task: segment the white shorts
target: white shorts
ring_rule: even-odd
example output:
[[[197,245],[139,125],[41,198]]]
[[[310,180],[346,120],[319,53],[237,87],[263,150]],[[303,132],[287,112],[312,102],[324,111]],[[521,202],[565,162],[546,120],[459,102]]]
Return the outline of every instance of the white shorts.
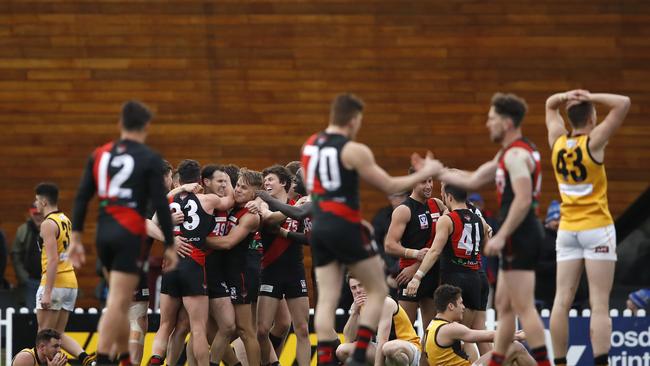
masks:
[[[616,246],[616,233],[614,225],[611,224],[606,226],[594,229],[579,231],[558,230],[556,242],[556,258],[558,262],[563,261],[579,259],[602,260],[617,261]]]
[[[61,310],[61,309],[72,312],[74,308],[77,296],[78,289],[74,288],[56,288],[56,287],[52,289],[51,298],[51,302],[50,306],[47,310]],[[45,287],[41,285],[38,289],[36,295],[36,309],[43,310],[43,308],[41,305],[41,300],[44,293]]]
[[[421,356],[421,352],[418,348],[417,346],[410,342],[407,342],[412,350],[414,355],[414,356],[413,360],[409,366],[418,366],[420,361]]]

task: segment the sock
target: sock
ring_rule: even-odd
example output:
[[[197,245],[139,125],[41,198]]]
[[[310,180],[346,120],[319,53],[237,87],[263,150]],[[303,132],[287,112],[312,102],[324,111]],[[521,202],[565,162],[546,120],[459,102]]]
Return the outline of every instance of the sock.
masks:
[[[560,358],[555,358],[554,361],[555,366],[566,366],[567,362],[566,357],[562,357]]]
[[[340,345],[340,341],[337,339],[335,340],[319,341],[317,345],[317,361],[318,365],[334,365],[337,363],[336,356],[336,348]]]
[[[367,326],[360,325],[357,332],[357,337],[356,346],[352,358],[356,361],[361,363],[365,363],[367,355],[366,355],[368,347],[373,336],[375,332]]]
[[[77,357],[78,361],[82,364],[84,364],[84,362],[88,356],[88,354],[84,351],[82,351]]]
[[[602,354],[594,357],[594,364],[598,366],[599,365],[608,365],[608,358],[609,354],[607,352],[606,354]]]
[[[164,359],[161,356],[157,355],[152,355],[148,363],[148,365],[155,366],[162,366],[163,364]]]
[[[271,342],[274,349],[277,349],[282,343],[284,339],[283,337],[279,337],[274,335],[271,333],[269,333],[269,337],[270,341]]]
[[[538,366],[551,366],[550,362],[548,358],[547,350],[545,345],[541,346],[530,350],[533,357],[536,361]]]
[[[132,366],[132,364],[130,358],[130,354],[128,353],[124,353],[119,355],[118,356],[118,365],[121,366]]]
[[[492,356],[491,358],[488,366],[501,366],[503,363],[505,359],[504,355],[498,354],[497,352],[493,351]]]
[[[102,366],[113,365],[114,363],[109,357],[107,354],[99,354],[98,352],[97,356],[96,363],[97,366]]]

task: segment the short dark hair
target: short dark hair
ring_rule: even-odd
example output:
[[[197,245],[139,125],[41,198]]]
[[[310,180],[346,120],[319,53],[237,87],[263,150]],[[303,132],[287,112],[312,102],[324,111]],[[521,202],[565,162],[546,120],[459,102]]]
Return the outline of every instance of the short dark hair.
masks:
[[[54,205],[58,203],[59,190],[56,184],[48,182],[44,182],[39,184],[35,188],[35,194],[43,197],[47,200],[49,204]]]
[[[364,102],[355,95],[348,93],[337,95],[331,105],[330,114],[330,124],[338,126],[345,126],[354,118],[364,110]]]
[[[581,102],[570,106],[567,110],[568,119],[570,123],[573,128],[579,128],[584,127],[587,123],[594,109],[593,104],[589,101],[581,101]]]
[[[443,189],[445,193],[452,195],[455,201],[459,202],[463,202],[467,201],[467,195],[468,197],[467,191],[466,191],[459,187],[454,185],[448,184],[444,184]]]
[[[288,163],[287,163],[285,167],[289,170],[291,174],[295,176],[297,173],[297,172],[301,167],[301,162],[299,161],[292,161]]]
[[[492,96],[491,104],[494,108],[497,114],[511,118],[515,127],[519,127],[527,111],[527,105],[524,99],[514,94],[497,93]]]
[[[167,160],[163,160],[162,170],[163,176],[164,176],[172,172],[173,168],[171,164]]]
[[[207,164],[209,165],[204,165],[202,169],[201,170],[201,180],[206,179],[212,179],[215,171],[224,171],[223,166],[218,164]]]
[[[42,330],[37,333],[35,341],[35,345],[37,346],[42,343],[49,343],[51,339],[55,339],[59,340],[61,339],[61,335],[58,331],[54,329],[47,328]]]
[[[139,131],[143,129],[152,118],[152,113],[147,106],[138,101],[130,100],[123,104],[121,118],[121,123],[123,128],[128,131]]]
[[[436,312],[441,313],[445,311],[450,303],[456,304],[462,293],[462,290],[458,287],[446,284],[441,285],[435,290],[433,298],[434,306]]]
[[[285,167],[277,164],[270,167],[265,168],[262,172],[263,178],[270,174],[275,174],[278,178],[280,182],[284,187],[286,192],[289,192],[291,186],[292,180],[292,176],[289,170]]]
[[[235,187],[238,179],[239,177],[240,167],[234,164],[227,164],[223,166],[223,170],[230,178],[232,186]]]
[[[244,181],[248,185],[257,189],[261,189],[263,182],[263,178],[262,173],[258,172],[259,171],[250,170],[244,167],[240,169],[238,177]]]
[[[200,182],[201,178],[201,168],[199,163],[196,160],[186,159],[180,162],[177,169],[179,176],[179,182],[182,184],[193,183]]]

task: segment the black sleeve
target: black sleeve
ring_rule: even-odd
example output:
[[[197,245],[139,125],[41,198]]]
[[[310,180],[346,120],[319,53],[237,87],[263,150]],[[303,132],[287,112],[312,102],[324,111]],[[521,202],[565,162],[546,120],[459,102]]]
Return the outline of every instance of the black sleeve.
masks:
[[[92,155],[88,160],[76,195],[72,218],[72,231],[83,231],[85,218],[86,216],[88,203],[94,195],[96,190],[96,186],[94,181],[93,172],[94,159]]]
[[[311,212],[311,202],[307,202],[300,206],[294,206],[284,203],[283,203],[276,199],[272,199],[267,202],[269,209],[273,211],[279,211],[283,214],[293,219],[298,220],[303,220],[308,217]]]
[[[293,242],[297,244],[299,244],[308,245],[308,241],[307,237],[304,233],[294,232],[288,232],[287,234],[287,238]]]
[[[160,226],[165,238],[165,246],[168,247],[173,245],[174,241],[173,232],[173,228],[169,206],[166,196],[166,191],[164,185],[164,181],[162,171],[163,164],[161,158],[157,154],[152,157],[149,167],[148,182],[151,206],[156,213]]]

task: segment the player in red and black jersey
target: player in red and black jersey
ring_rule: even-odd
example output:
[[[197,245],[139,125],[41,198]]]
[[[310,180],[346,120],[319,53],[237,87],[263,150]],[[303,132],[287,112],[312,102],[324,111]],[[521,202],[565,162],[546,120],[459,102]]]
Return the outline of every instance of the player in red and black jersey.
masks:
[[[242,168],[234,191],[235,207],[230,212],[227,219],[227,235],[208,238],[208,246],[224,254],[224,265],[226,276],[226,282],[234,309],[237,332],[245,347],[248,364],[255,365],[260,365],[260,348],[257,340],[251,312],[251,294],[259,289],[251,287],[246,275],[246,268],[249,246],[259,228],[260,218],[258,214],[253,214],[246,208],[246,204],[255,199],[255,191],[262,188],[262,173]],[[210,362],[216,362],[213,358]]]
[[[302,150],[302,165],[307,189],[312,196],[313,212],[311,243],[319,294],[314,322],[318,339],[318,363],[325,365],[336,364],[335,350],[338,344],[338,337],[334,328],[334,318],[343,279],[343,265],[347,265],[353,276],[359,280],[367,291],[366,310],[361,318],[357,336],[358,342],[349,365],[365,365],[367,346],[376,331],[387,290],[381,261],[375,254],[367,237],[363,234],[359,204],[359,177],[387,193],[394,193],[411,189],[417,183],[437,174],[441,167],[440,163],[428,156],[425,160],[416,154],[412,155],[412,165],[419,170],[412,175],[401,177],[392,177],[376,164],[371,150],[365,145],[353,141],[361,125],[364,103],[358,98],[350,94],[341,94],[332,103],[328,127],[323,131],[312,135],[305,143]]]
[[[431,246],[435,232],[436,223],[440,217],[447,209],[440,199],[432,198],[432,191],[433,179],[429,178],[424,181],[418,183],[404,202],[394,209],[384,244],[386,253],[399,258],[400,272],[396,279],[399,285],[398,296],[399,305],[405,310],[412,322],[416,320],[418,306],[421,311],[423,324],[429,324],[435,315],[433,300],[433,294],[439,283],[439,264],[432,268],[422,280],[419,288],[415,296],[407,296],[405,290],[408,283],[414,276],[420,263]],[[409,174],[415,173],[413,168],[409,168]]]
[[[486,312],[488,293],[484,291],[479,271],[481,267],[480,258],[480,249],[488,237],[489,227],[482,218],[474,213],[466,204],[467,192],[455,186],[443,183],[441,189],[443,201],[450,211],[439,219],[436,226],[435,237],[431,248],[424,258],[412,280],[407,287],[407,293],[416,294],[422,280],[435,263],[440,262],[440,283],[453,285],[461,288],[465,304],[467,308],[463,317],[463,324],[471,328],[477,312]]]
[[[98,256],[109,271],[109,294],[107,311],[103,313],[98,328],[100,335],[97,347],[98,364],[110,364],[109,353],[119,352],[122,364],[130,364],[128,357],[129,324],[126,315],[139,279],[138,275],[142,264],[139,260],[142,247],[146,238],[145,213],[148,201],[159,214],[166,245],[165,256],[172,267],[176,264],[177,258],[173,245],[172,223],[166,199],[162,173],[162,159],[144,144],[152,114],[145,106],[137,102],[130,101],[124,104],[120,121],[121,134],[120,139],[97,148],[88,160],[77,194],[72,224],[71,242],[68,248],[69,258],[77,268],[85,261],[83,244],[81,239],[88,202],[96,192],[100,200],[96,242]]]
[[[487,243],[483,252],[487,255],[501,254],[501,268],[495,297],[500,319],[491,366],[500,365],[508,346],[511,342],[515,327],[515,315],[519,316],[533,354],[539,365],[549,365],[545,341],[543,325],[534,305],[535,269],[543,239],[543,228],[536,216],[535,210],[541,187],[541,173],[540,154],[532,143],[523,137],[521,126],[527,107],[524,100],[512,94],[497,93],[493,97],[486,124],[492,141],[501,145],[501,149],[492,160],[482,165],[473,172],[447,170],[441,174],[441,180],[467,190],[477,190],[495,179],[500,208],[499,213],[501,223],[499,231]]]
[[[278,212],[267,211],[262,212],[263,227],[260,233],[264,252],[262,260],[262,268],[258,301],[257,326],[263,364],[276,363],[278,355],[272,352],[272,343],[269,336],[278,308],[282,305],[281,300],[285,298],[297,340],[297,360],[299,365],[308,365],[310,361],[311,348],[308,335],[309,302],[303,261],[302,246],[293,242],[281,233],[282,228],[292,233],[299,231],[299,222]],[[287,195],[292,179],[290,172],[284,166],[275,165],[265,169],[262,173],[264,177],[264,188],[275,198],[283,202],[289,202]]]
[[[208,344],[206,340],[206,329],[209,306],[207,294],[205,263],[207,250],[206,239],[213,230],[215,225],[215,220],[212,214],[215,210],[226,210],[233,206],[233,198],[229,195],[222,197],[212,194],[197,194],[190,192],[182,192],[175,195],[169,206],[172,210],[183,212],[184,216],[184,222],[175,228],[176,233],[184,238],[192,247],[190,255],[180,259],[178,268],[163,275],[161,290],[161,300],[160,309],[161,315],[160,326],[154,340],[150,365],[162,364],[169,337],[176,323],[176,318],[181,305],[186,309],[189,316],[190,328],[194,336],[192,347],[194,356],[199,364],[203,365],[208,363]],[[199,162],[191,160],[183,160],[178,167],[181,184],[198,183],[201,179]]]

